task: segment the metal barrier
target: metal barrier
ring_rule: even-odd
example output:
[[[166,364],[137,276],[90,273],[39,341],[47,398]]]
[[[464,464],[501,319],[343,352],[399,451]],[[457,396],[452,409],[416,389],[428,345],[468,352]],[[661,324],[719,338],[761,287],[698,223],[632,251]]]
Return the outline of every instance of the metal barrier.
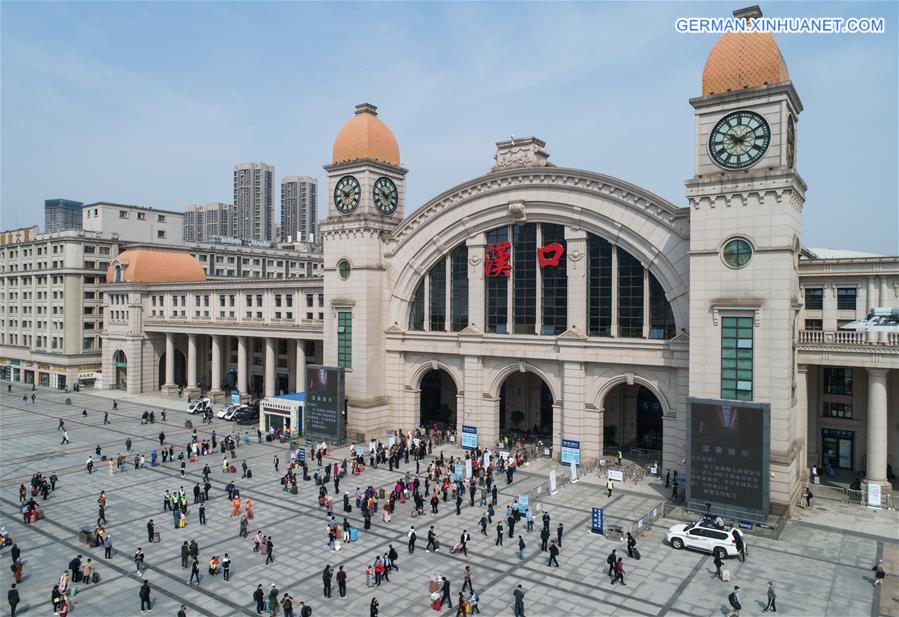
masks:
[[[820,499],[839,501],[843,503],[853,504],[865,506],[869,505],[867,491],[849,489],[821,484],[813,484],[805,483],[803,486],[811,491],[813,500],[817,498]],[[881,492],[881,498],[880,507],[887,509],[893,509],[893,496],[890,491]]]

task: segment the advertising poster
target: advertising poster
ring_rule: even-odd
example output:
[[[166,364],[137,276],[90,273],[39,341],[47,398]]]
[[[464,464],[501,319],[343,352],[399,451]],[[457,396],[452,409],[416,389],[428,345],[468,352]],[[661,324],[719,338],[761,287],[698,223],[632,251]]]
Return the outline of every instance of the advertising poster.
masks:
[[[333,442],[343,442],[346,437],[346,423],[343,368],[318,365],[308,365],[306,371],[306,389],[304,417],[304,434]]]
[[[616,470],[610,469],[608,472],[608,479],[614,482],[619,482],[619,483],[623,482],[623,472],[620,470]]]
[[[603,529],[603,508],[592,508],[591,527],[591,532],[602,535],[604,534]]]
[[[529,497],[527,493],[519,493],[518,498],[518,509],[521,514],[525,514],[528,509],[529,505]]]
[[[472,460],[468,458],[465,462],[465,474],[466,480],[471,478],[473,474],[472,464]]]
[[[556,472],[554,471],[550,471],[549,478],[549,487],[550,495],[554,495],[557,493]]]
[[[561,458],[560,463],[564,465],[569,465],[572,463],[580,464],[580,442],[578,441],[566,440],[562,439]]]
[[[456,464],[455,465],[455,480],[458,480],[457,481],[462,479],[463,468],[462,464],[458,463]]]
[[[708,502],[719,512],[737,511],[767,515],[769,508],[768,487],[770,404],[698,399],[688,399],[687,418],[689,429],[687,480],[686,485],[688,505],[701,508]]]
[[[461,446],[462,448],[468,450],[477,450],[477,428],[475,427],[462,425]]]

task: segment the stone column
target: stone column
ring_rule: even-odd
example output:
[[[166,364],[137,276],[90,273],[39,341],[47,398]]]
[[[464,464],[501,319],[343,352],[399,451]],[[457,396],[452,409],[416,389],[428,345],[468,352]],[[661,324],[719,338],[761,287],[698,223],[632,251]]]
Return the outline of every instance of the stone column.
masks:
[[[796,390],[796,414],[798,414],[797,423],[797,435],[794,435],[794,439],[798,439],[801,445],[800,454],[798,465],[800,470],[800,479],[805,480],[808,476],[809,461],[808,458],[808,444],[809,438],[808,423],[809,419],[808,388],[807,380],[808,376],[808,365],[797,365]]]
[[[211,348],[211,388],[209,395],[215,402],[221,402],[224,398],[224,393],[221,386],[222,368],[222,335],[213,335],[211,338],[212,347]]]
[[[889,484],[886,479],[887,463],[887,436],[888,432],[887,381],[888,370],[881,368],[868,368],[868,394],[866,476],[866,482],[881,484],[884,490],[889,490]]]
[[[199,394],[200,390],[197,384],[197,334],[188,334],[188,365],[187,386],[185,391],[188,397],[193,398]]]
[[[295,392],[305,392],[305,375],[306,365],[305,340],[296,340],[296,352],[295,369],[296,373]]]
[[[264,397],[271,397],[276,394],[275,387],[275,373],[276,369],[275,354],[275,339],[271,338],[265,338],[265,345],[264,372]]]
[[[166,345],[165,358],[165,382],[161,388],[164,393],[171,395],[177,391],[177,386],[174,381],[174,368],[175,360],[174,335],[171,333],[166,333],[165,338]]]
[[[249,396],[247,391],[248,377],[247,348],[247,337],[243,336],[238,336],[237,387],[242,401],[246,400]]]
[[[484,320],[485,310],[485,288],[484,265],[486,239],[483,233],[468,239],[466,243],[468,250],[468,277],[469,281],[468,310],[468,323],[484,332],[485,326]]]
[[[567,329],[575,328],[585,335],[588,331],[587,300],[587,290],[588,262],[587,257],[588,245],[587,232],[566,227],[565,234],[567,249],[563,259],[567,260]]]

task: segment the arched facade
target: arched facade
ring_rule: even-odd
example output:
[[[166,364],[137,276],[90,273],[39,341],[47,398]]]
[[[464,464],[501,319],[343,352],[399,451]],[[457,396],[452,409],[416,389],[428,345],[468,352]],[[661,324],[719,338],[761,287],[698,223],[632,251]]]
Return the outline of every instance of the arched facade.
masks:
[[[403,392],[396,404],[404,421],[414,421],[421,377],[433,366],[445,367],[458,387],[457,424],[477,427],[481,444],[492,444],[500,433],[501,391],[507,378],[518,373],[533,374],[546,385],[551,397],[552,423],[552,441],[557,447],[563,439],[581,441],[583,461],[600,455],[602,448],[602,400],[596,395],[626,381],[645,384],[659,399],[665,410],[666,445],[683,444],[683,429],[676,420],[686,398],[687,342],[679,333],[688,326],[688,213],[652,194],[614,178],[571,169],[527,168],[502,170],[463,184],[427,203],[399,225],[385,241],[385,262],[390,288],[385,320],[388,372],[404,377],[387,390]],[[488,271],[487,262],[505,248],[509,275]]]

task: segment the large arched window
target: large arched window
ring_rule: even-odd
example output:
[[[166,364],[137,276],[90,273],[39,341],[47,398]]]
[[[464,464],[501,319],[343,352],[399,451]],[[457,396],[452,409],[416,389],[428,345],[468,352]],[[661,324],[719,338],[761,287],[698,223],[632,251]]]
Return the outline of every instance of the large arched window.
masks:
[[[587,234],[587,280],[569,281],[567,269],[567,244],[564,226],[550,223],[527,223],[501,227],[487,232],[484,265],[484,326],[487,333],[510,333],[554,336],[568,330],[569,284],[586,285],[586,316],[588,336],[663,339],[675,337],[676,329],[672,311],[664,290],[654,275],[644,267],[641,261],[625,250],[594,234]],[[413,294],[409,317],[409,330],[461,331],[469,324],[468,248],[462,243],[432,266]]]

